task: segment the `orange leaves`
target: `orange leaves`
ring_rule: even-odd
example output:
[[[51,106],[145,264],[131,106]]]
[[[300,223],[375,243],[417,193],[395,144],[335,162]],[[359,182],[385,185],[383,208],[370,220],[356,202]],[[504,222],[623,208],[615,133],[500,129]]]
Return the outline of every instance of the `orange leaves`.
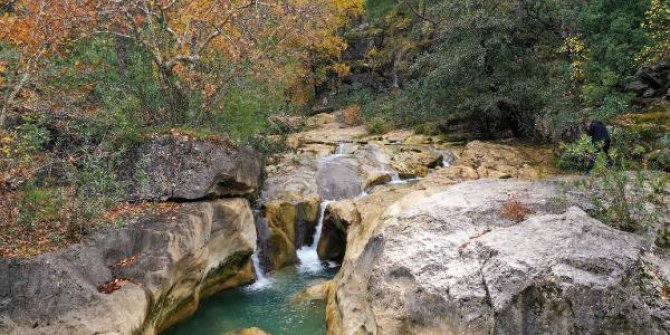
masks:
[[[113,266],[118,267],[127,267],[133,264],[139,259],[140,255],[139,254],[135,254],[130,257],[120,260]]]
[[[15,6],[16,10],[12,13],[6,13],[0,20],[0,38],[18,48],[25,57],[34,57],[40,55],[48,56],[61,50],[73,36],[86,32],[86,24],[93,20],[92,11],[88,5],[89,1],[82,0],[64,1],[32,0],[18,0]]]
[[[514,196],[510,196],[510,197],[503,205],[500,211],[501,216],[512,221],[519,222],[523,221],[528,215],[533,213],[533,210],[529,208],[524,204],[520,200]]]
[[[124,286],[129,283],[132,283],[132,281],[127,279],[116,278],[109,282],[103,284],[98,287],[98,291],[101,293],[107,294],[111,294],[116,291],[120,289]]]

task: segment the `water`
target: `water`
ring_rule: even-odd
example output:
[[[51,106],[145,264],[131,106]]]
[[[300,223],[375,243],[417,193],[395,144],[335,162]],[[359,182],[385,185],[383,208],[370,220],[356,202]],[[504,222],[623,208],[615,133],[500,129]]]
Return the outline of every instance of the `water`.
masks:
[[[321,280],[331,279],[336,273],[339,265],[333,262],[322,262],[318,257],[316,249],[322,231],[324,216],[329,201],[324,201],[320,206],[319,218],[312,245],[301,248],[297,252],[301,264],[274,273],[269,277],[262,273],[258,253],[253,253],[252,260],[256,271],[257,281],[249,286],[224,292],[204,300],[195,315],[170,329],[164,334],[171,335],[228,335],[245,328],[258,327],[274,335],[318,335],[326,333],[325,312],[325,302],[316,300],[308,301],[291,301],[291,297]],[[346,144],[339,144],[334,155],[329,156],[321,160],[327,162],[346,155]],[[400,180],[398,173],[385,164],[381,164],[382,171],[387,172],[392,176],[392,183],[412,182]],[[366,196],[365,190],[358,196]]]
[[[259,253],[258,249],[252,256],[252,261],[254,266],[256,277],[256,281],[250,286],[246,288],[252,291],[257,290],[261,290],[266,288],[272,285],[272,279],[267,277],[263,272],[260,264]]]
[[[346,152],[346,144],[344,143],[338,143],[337,147],[336,148],[335,154],[338,155],[344,155]]]
[[[329,201],[325,201],[320,204],[320,210],[319,217],[312,245],[300,248],[297,252],[298,257],[300,261],[298,268],[299,272],[316,273],[323,270],[323,262],[319,258],[317,252],[318,241],[321,235],[326,208],[330,202]]]
[[[326,333],[325,316],[325,302],[321,301],[296,302],[291,300],[291,296],[319,281],[332,278],[338,269],[324,269],[316,273],[299,271],[292,267],[276,272],[272,277],[272,285],[261,289],[252,290],[245,288],[240,288],[224,292],[204,300],[195,315],[167,331],[166,335],[227,335],[244,328],[258,327],[274,335],[320,335]]]
[[[323,202],[320,207],[320,213],[313,244],[297,251],[301,263],[296,267],[288,268],[275,273],[271,278],[262,273],[257,251],[252,257],[258,280],[252,285],[221,293],[204,301],[195,315],[166,332],[167,335],[228,335],[245,328],[258,327],[274,335],[311,335],[326,334],[325,317],[325,301],[291,301],[291,297],[297,293],[321,280],[330,279],[336,274],[338,264],[330,262],[324,264],[318,257],[316,249],[323,225],[324,214],[329,202]]]

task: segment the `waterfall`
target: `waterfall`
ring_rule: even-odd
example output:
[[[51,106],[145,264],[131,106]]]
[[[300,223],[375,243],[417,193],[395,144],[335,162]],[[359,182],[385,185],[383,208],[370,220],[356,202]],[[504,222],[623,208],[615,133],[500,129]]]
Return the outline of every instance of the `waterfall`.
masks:
[[[335,155],[344,155],[346,152],[346,144],[344,143],[338,143],[336,148]]]
[[[323,262],[319,258],[317,252],[318,241],[319,241],[321,235],[325,213],[327,207],[330,201],[325,201],[320,204],[320,211],[316,229],[313,240],[311,245],[300,248],[297,253],[300,263],[297,269],[301,272],[317,273],[323,270]]]
[[[259,254],[259,250],[256,250],[253,254],[251,258],[253,263],[254,268],[256,277],[256,281],[251,285],[246,288],[249,290],[261,290],[270,287],[272,284],[272,280],[265,275],[260,264]]]

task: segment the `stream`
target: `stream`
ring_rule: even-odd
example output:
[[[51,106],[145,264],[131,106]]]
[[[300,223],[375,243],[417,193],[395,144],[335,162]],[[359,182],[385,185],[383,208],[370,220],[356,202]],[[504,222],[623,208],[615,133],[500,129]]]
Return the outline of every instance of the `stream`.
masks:
[[[227,291],[204,300],[196,314],[169,330],[164,334],[173,335],[223,335],[232,334],[242,329],[252,327],[258,327],[274,335],[312,335],[325,334],[326,330],[325,317],[325,301],[317,300],[303,302],[291,301],[291,296],[301,291],[317,281],[332,278],[338,269],[324,269],[318,272],[304,272],[295,267],[281,270],[273,274],[270,285],[263,288],[246,287]]]
[[[302,301],[291,298],[320,281],[332,279],[338,271],[338,265],[333,263],[325,263],[319,260],[316,249],[321,234],[326,208],[330,201],[321,202],[318,221],[312,245],[300,248],[297,252],[300,264],[274,272],[269,277],[257,269],[263,268],[259,265],[258,251],[252,258],[256,271],[257,281],[251,285],[223,292],[202,301],[198,311],[191,317],[168,330],[165,335],[232,335],[246,328],[257,327],[273,335],[318,335],[326,333],[325,310],[325,302],[321,300]],[[363,196],[367,193],[362,189],[359,181],[352,183],[325,177],[319,181],[319,188],[324,191],[323,198],[333,200]],[[346,153],[346,144],[339,144],[333,155],[327,156],[319,160],[320,166],[329,166],[351,174],[340,160],[352,156]],[[385,164],[380,164],[378,169],[391,175],[391,184],[411,182],[413,180],[400,180],[398,173]]]
[[[326,264],[319,260],[316,249],[323,224],[324,215],[328,202],[323,202],[320,207],[320,214],[313,244],[302,248],[297,251],[301,264],[275,272],[269,277],[257,270],[257,281],[251,285],[227,291],[203,300],[196,314],[167,331],[165,335],[229,335],[246,328],[257,327],[274,335],[311,335],[326,334],[325,313],[325,302],[321,300],[301,301],[292,301],[292,297],[320,281],[332,279],[338,270],[335,264]],[[255,269],[260,269],[258,255],[254,254],[252,258]]]

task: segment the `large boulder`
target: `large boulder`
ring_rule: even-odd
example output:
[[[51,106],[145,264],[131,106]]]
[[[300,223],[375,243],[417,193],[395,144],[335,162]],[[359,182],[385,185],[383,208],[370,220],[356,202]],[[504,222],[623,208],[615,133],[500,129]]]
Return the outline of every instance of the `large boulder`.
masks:
[[[412,192],[388,207],[375,221],[372,233],[359,228],[367,238],[349,236],[344,263],[329,294],[327,321],[330,334],[665,334],[670,330],[670,303],[667,298],[670,285],[670,263],[662,257],[654,255],[652,248],[640,237],[613,229],[590,217],[578,207],[565,207],[573,200],[561,201],[560,188],[552,183],[481,180],[456,185],[438,190]],[[502,210],[511,201],[510,196],[532,214],[519,222],[507,218]]]
[[[44,254],[32,259],[0,259],[0,334],[50,334],[156,334],[195,312],[201,299],[222,290],[251,282],[256,278],[250,257],[257,245],[253,216],[248,202],[245,198],[186,204],[176,212],[142,218],[124,228],[103,233],[60,252]]]
[[[258,189],[262,165],[259,157],[251,148],[237,146],[228,141],[215,141],[195,139],[186,136],[156,135],[130,149],[119,169],[119,178],[128,184],[127,200],[194,200],[220,197],[241,196],[253,193]]]

